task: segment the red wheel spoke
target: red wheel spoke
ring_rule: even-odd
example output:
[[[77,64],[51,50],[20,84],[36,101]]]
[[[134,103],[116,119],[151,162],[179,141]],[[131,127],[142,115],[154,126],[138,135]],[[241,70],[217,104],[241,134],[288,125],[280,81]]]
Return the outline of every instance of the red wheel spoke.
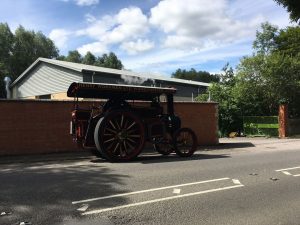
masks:
[[[116,128],[112,121],[110,119],[109,122],[114,129],[116,129]],[[107,129],[107,128],[106,127],[106,129]]]
[[[120,127],[123,128],[124,117],[123,113],[121,117]]]
[[[126,141],[123,142],[124,146],[124,149],[125,151],[127,155],[128,153],[126,145]]]
[[[108,131],[112,133],[112,134],[116,134],[117,132],[116,131],[109,128],[105,128],[105,131]]]
[[[118,143],[117,143],[113,151],[115,154],[116,150],[118,150],[118,148],[120,144]]]
[[[107,150],[110,150],[116,142],[114,142],[110,144],[107,148]]]
[[[134,146],[132,145],[128,142],[127,141],[127,145],[132,149],[134,149]]]
[[[128,130],[136,124],[136,122],[133,122],[130,126],[125,129]]]
[[[136,144],[136,141],[132,140],[134,139],[128,138],[127,139],[127,140],[134,144]]]
[[[122,144],[119,144],[119,151],[120,157],[124,157],[124,152],[122,146]]]
[[[120,130],[121,128],[116,118],[115,122],[117,129]]]
[[[127,134],[131,134],[138,131],[137,129],[134,129],[127,131]]]
[[[128,122],[130,121],[126,120],[125,119],[124,127],[123,128],[127,130]]]
[[[112,139],[109,139],[103,142],[106,143],[116,140],[115,139],[115,138],[110,138]]]

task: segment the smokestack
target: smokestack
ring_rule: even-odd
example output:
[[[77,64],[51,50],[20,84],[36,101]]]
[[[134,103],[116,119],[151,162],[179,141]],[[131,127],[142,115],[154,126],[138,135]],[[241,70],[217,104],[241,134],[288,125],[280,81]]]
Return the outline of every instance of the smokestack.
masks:
[[[11,78],[10,77],[6,77],[4,78],[6,93],[6,98],[9,99],[11,98],[11,94],[9,86],[10,86],[11,82]]]

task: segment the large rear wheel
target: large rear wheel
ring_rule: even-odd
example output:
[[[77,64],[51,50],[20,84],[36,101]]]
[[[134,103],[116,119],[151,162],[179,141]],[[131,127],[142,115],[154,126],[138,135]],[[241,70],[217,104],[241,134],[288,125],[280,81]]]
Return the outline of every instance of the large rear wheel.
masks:
[[[142,150],[144,146],[145,140],[145,131],[144,126],[142,122],[137,115],[129,111],[120,110],[118,111],[114,111],[109,113],[99,120],[95,130],[95,142],[97,149],[101,152],[104,157],[111,161],[127,161],[132,159],[138,156]]]
[[[192,155],[196,151],[197,147],[197,139],[195,134],[191,129],[187,128],[181,128],[175,132],[174,135],[174,145],[176,154],[182,157],[188,157]]]
[[[99,128],[102,121],[103,121],[103,117],[101,117],[98,121],[95,128],[94,133],[94,140],[96,148],[96,149],[91,150],[93,151],[91,152],[98,157],[105,159],[107,158],[104,155],[102,150],[101,149],[99,141]]]

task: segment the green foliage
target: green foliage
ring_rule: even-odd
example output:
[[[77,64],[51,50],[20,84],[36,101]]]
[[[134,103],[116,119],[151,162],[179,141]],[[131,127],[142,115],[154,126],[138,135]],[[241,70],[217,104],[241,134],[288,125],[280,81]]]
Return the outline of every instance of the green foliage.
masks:
[[[278,34],[278,28],[274,26],[273,27],[270,23],[266,22],[261,25],[262,31],[256,31],[256,39],[253,43],[253,48],[260,54],[268,54],[275,49],[276,49],[276,46],[275,39]]]
[[[219,83],[213,83],[209,88],[210,96],[211,100],[219,103],[219,129],[221,133],[221,136],[226,136],[232,131],[238,131],[242,128],[241,117],[240,118],[241,112],[235,97],[235,91],[234,87],[236,82],[236,79],[234,75],[233,70],[228,63],[223,67],[223,73],[220,75],[221,79]],[[207,101],[208,97],[208,93],[196,97],[195,101]]]
[[[69,51],[68,55],[65,57],[66,56],[61,56],[57,57],[58,60],[67,61],[77,63],[81,63],[89,65],[93,65],[103,67],[117,69],[123,69],[123,67],[122,63],[113,52],[111,52],[107,55],[108,54],[104,54],[100,57],[95,57],[91,52],[87,52],[85,56],[83,57],[82,58],[81,54],[76,50],[72,51]]]
[[[218,75],[213,75],[206,71],[197,71],[193,68],[188,71],[186,70],[177,69],[173,74],[172,72],[172,77],[175,78],[181,79],[190,80],[196,81],[209,83],[212,82],[218,82],[220,78],[219,77]]]
[[[265,136],[278,136],[278,130],[279,126],[278,121],[278,116],[268,116],[266,117],[262,116],[256,117],[258,116],[246,116],[248,117],[243,117],[243,119],[244,131],[245,135],[258,136],[256,135]]]
[[[230,66],[228,62],[222,69],[223,73],[220,74],[220,83],[221,83],[228,86],[233,86],[235,84],[236,80],[234,74],[233,68],[231,67]]]
[[[245,114],[250,115],[256,112],[256,115],[273,115],[277,114],[279,104],[284,102],[289,104],[291,116],[300,116],[300,69],[299,65],[300,61],[300,55],[299,51],[300,39],[299,35],[300,27],[289,27],[273,34],[272,47],[270,51],[261,51],[265,48],[258,49],[257,53],[250,57],[246,57],[242,59],[237,69],[237,86],[236,84],[238,102],[239,102]],[[248,102],[256,102],[252,103],[248,104]],[[247,104],[243,103],[244,100]]]
[[[64,61],[72,62],[77,63],[81,63],[82,61],[82,57],[80,53],[76,50],[72,51],[69,51],[67,56],[64,59]]]
[[[50,58],[54,58],[58,56],[58,50],[52,41],[40,32],[36,33],[37,32],[25,30],[25,27],[19,26],[15,32],[14,39],[14,45],[12,53],[12,62],[11,62],[13,78],[14,80],[18,76],[34,62],[37,58],[41,57]]]
[[[40,32],[28,31],[24,27],[20,26],[16,29],[15,34],[11,33],[9,26],[5,23],[0,23],[0,98],[5,96],[3,80],[4,77],[7,76],[11,77],[12,81],[16,79],[23,72],[39,57],[54,58],[58,56],[58,50],[52,41]]]
[[[288,56],[293,57],[297,57],[300,51],[300,31],[299,27],[288,27],[285,29],[281,30],[275,40],[277,47],[276,51]]]
[[[92,65],[94,65],[96,61],[96,57],[90,52],[88,51],[84,57],[82,61],[83,64]]]
[[[299,0],[275,0],[278,4],[283,6],[283,7],[287,9],[287,10],[290,14],[290,19],[293,21],[298,22],[300,18],[300,4]]]
[[[97,59],[95,63],[96,66],[99,66],[108,68],[119,69],[123,69],[123,65],[122,63],[113,52],[110,52],[109,55],[105,54],[102,55],[102,57],[97,57]]]
[[[0,98],[5,97],[6,93],[5,92],[4,77],[8,75],[9,75],[10,67],[10,56],[12,51],[13,45],[13,35],[8,25],[6,24],[0,23]]]
[[[262,25],[262,31],[258,31],[256,38],[253,44],[254,51],[253,55],[242,58],[238,66],[235,74],[227,63],[223,69],[223,73],[220,76],[220,82],[210,86],[208,91],[210,92],[212,101],[219,102],[219,129],[224,136],[233,131],[239,131],[242,127],[241,119],[245,116],[272,116],[278,114],[278,106],[282,103],[288,103],[291,117],[300,117],[300,27],[289,27],[279,30],[275,27],[267,23]],[[208,98],[208,93],[197,97],[197,101],[206,101]]]

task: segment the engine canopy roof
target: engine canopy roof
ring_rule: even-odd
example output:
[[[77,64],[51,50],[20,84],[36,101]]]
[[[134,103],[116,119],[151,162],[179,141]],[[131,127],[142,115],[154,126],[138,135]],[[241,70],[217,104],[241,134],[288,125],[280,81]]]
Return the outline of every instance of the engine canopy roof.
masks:
[[[116,84],[96,83],[77,83],[73,82],[69,87],[67,93],[67,97],[91,98],[107,99],[118,98],[126,100],[150,100],[161,95],[171,95],[175,94],[177,90],[174,88],[167,88],[151,87],[145,86],[123,85]]]

